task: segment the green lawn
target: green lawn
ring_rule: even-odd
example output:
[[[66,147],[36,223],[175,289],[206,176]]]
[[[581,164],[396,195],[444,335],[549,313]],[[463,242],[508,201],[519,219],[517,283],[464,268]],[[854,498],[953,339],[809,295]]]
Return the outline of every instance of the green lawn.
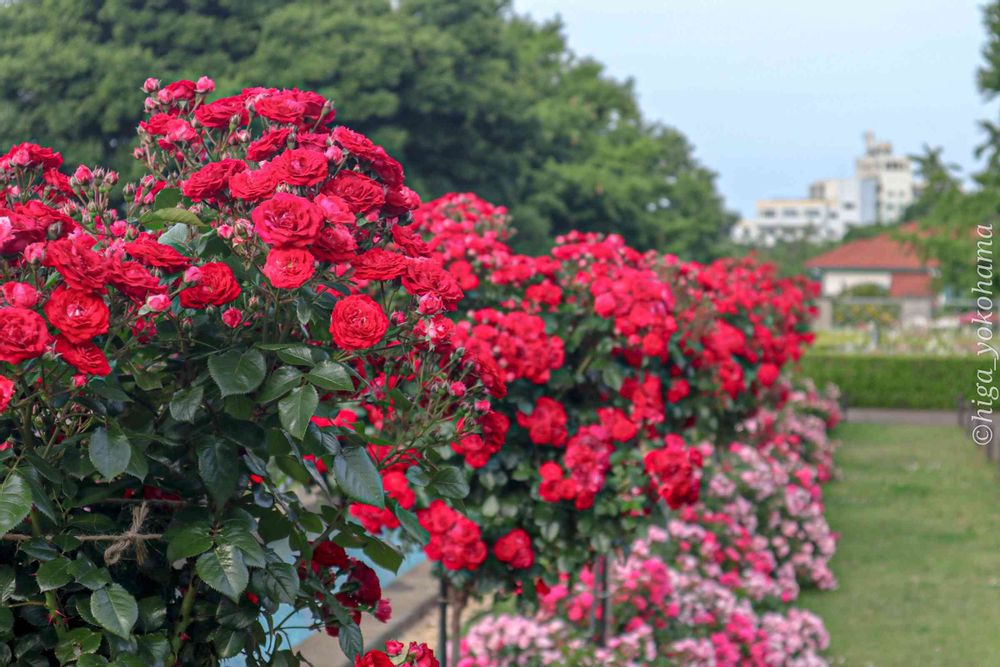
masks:
[[[836,457],[843,477],[825,488],[829,523],[841,536],[833,566],[840,583],[838,591],[805,593],[799,603],[822,616],[831,635],[830,663],[849,666],[990,667],[1000,665],[1000,485],[995,466],[955,427],[886,426],[870,424],[845,424],[834,434],[844,442]]]

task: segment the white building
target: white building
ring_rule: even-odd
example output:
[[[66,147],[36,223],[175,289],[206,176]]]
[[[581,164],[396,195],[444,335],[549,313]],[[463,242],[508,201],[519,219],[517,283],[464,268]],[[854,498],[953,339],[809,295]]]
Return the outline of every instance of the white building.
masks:
[[[893,156],[891,144],[876,142],[873,134],[869,131],[865,136],[865,154],[856,160],[853,178],[818,180],[810,186],[808,198],[789,198],[758,200],[755,218],[739,222],[733,230],[733,239],[740,243],[771,246],[778,242],[804,239],[816,242],[841,239],[850,228],[878,223],[894,223],[915,197],[915,186],[910,158]]]

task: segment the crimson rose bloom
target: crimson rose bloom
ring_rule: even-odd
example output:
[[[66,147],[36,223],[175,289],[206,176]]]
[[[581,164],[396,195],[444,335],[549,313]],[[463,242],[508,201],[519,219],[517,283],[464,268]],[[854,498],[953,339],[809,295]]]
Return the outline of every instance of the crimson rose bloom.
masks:
[[[238,116],[240,125],[247,124],[248,116],[242,96],[232,96],[219,99],[207,104],[203,104],[195,110],[194,115],[203,126],[214,128],[228,128],[233,117]]]
[[[255,230],[264,242],[276,247],[306,247],[314,241],[323,223],[322,211],[308,199],[287,193],[277,193],[273,197],[254,208],[251,214]]]
[[[12,380],[4,376],[0,375],[0,412],[3,412],[7,407],[14,394],[14,388],[15,386]]]
[[[103,299],[91,292],[61,285],[55,289],[45,306],[44,311],[50,322],[69,340],[75,343],[87,342],[96,336],[108,332],[110,312]]]
[[[374,143],[366,136],[362,134],[344,126],[339,126],[333,130],[332,136],[334,140],[347,150],[357,157],[369,160],[373,158],[376,147]]]
[[[263,199],[273,194],[276,188],[278,179],[273,169],[268,166],[260,169],[243,171],[232,176],[229,181],[230,192],[233,198],[249,201],[255,201]]]
[[[24,308],[14,307],[0,308],[0,361],[16,364],[24,360],[40,356],[45,350],[50,338],[45,321],[42,317],[33,311]]]
[[[241,289],[234,276],[229,266],[221,262],[211,262],[200,266],[202,277],[196,285],[185,289],[180,292],[180,302],[183,307],[195,309],[201,309],[211,305],[221,306],[234,300],[240,295]]]
[[[365,280],[390,280],[404,274],[408,262],[405,257],[397,253],[378,248],[373,248],[356,257],[352,263],[355,269],[354,278]]]
[[[74,343],[63,334],[56,338],[55,350],[66,362],[73,366],[81,373],[105,377],[111,370],[107,359],[102,350],[91,342]]]
[[[247,159],[258,162],[263,160],[267,160],[278,152],[286,145],[288,138],[292,132],[291,128],[282,128],[278,129],[272,129],[261,136],[261,138],[248,145],[247,152]]]
[[[327,158],[323,153],[307,149],[298,148],[287,150],[276,158],[271,164],[276,171],[277,177],[286,184],[298,186],[312,186],[322,181],[329,175]]]
[[[369,212],[380,208],[385,202],[385,194],[383,186],[376,181],[359,173],[349,170],[345,170],[340,172],[322,188],[323,193],[338,196],[348,203],[353,212],[364,215]]]
[[[142,303],[150,293],[161,293],[165,291],[159,280],[138,262],[124,261],[112,266],[108,280],[121,292],[137,303]]]
[[[405,288],[412,295],[434,294],[440,298],[445,309],[452,312],[465,295],[453,275],[438,264],[429,260],[427,261],[411,261],[408,265],[402,281]]]
[[[125,250],[133,257],[145,265],[163,269],[168,273],[174,273],[184,270],[192,264],[192,260],[182,254],[172,247],[158,242],[156,238],[143,232],[135,241],[124,244]]]
[[[228,158],[220,161],[207,164],[184,181],[181,188],[184,195],[196,201],[202,200],[218,196],[227,186],[231,177],[235,174],[246,170],[246,165],[243,161]]]
[[[780,370],[777,365],[770,363],[762,363],[758,369],[758,379],[764,387],[770,387],[776,382],[780,374]]]
[[[382,339],[388,328],[388,319],[379,304],[367,295],[353,295],[344,298],[337,302],[333,309],[331,317],[330,332],[337,345],[346,351],[373,347]]]
[[[61,275],[66,283],[75,288],[103,293],[105,286],[105,280],[108,270],[108,264],[105,257],[88,248],[85,241],[94,242],[88,237],[81,237],[76,240],[65,238],[49,243],[45,247],[45,255],[42,262],[44,266],[56,269]]]
[[[300,249],[279,249],[273,249],[268,255],[263,270],[273,286],[282,289],[292,289],[297,288],[306,283],[315,274],[315,258],[309,251]]]
[[[567,426],[567,414],[562,404],[555,400],[547,397],[540,397],[530,415],[519,411],[516,416],[517,422],[521,427],[527,429],[532,443],[540,445],[548,444],[559,447],[565,445],[568,437]]]
[[[534,561],[534,555],[532,550],[530,536],[522,529],[518,528],[512,530],[498,540],[494,546],[494,553],[499,561],[509,564],[512,568],[521,569],[531,567]]]
[[[361,656],[355,657],[355,667],[395,667],[388,655],[379,650],[372,650]]]

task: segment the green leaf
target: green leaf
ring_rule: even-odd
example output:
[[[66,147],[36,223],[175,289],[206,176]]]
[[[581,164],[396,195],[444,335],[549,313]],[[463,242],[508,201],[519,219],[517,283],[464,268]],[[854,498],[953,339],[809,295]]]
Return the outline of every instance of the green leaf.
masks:
[[[281,360],[289,364],[303,366],[312,366],[315,362],[313,356],[313,348],[304,344],[300,344],[278,350],[278,355]]]
[[[243,650],[247,637],[247,633],[243,631],[238,631],[227,628],[219,627],[214,630],[210,636],[219,658],[229,658],[238,654]]]
[[[268,378],[263,387],[257,396],[257,400],[262,403],[266,403],[277,399],[283,396],[302,379],[302,372],[292,366],[282,366],[275,370]]]
[[[10,566],[4,565],[0,567],[0,607],[14,594],[16,586],[16,578],[14,570]]]
[[[183,389],[174,393],[169,404],[169,408],[171,415],[175,420],[183,422],[193,422],[201,405],[204,394],[204,387],[199,385],[188,389]]]
[[[378,565],[395,573],[397,572],[403,561],[403,555],[386,543],[372,536],[368,536],[368,541],[364,548],[364,553]]]
[[[252,349],[242,353],[238,350],[232,350],[223,354],[209,357],[208,362],[209,371],[212,378],[221,391],[223,397],[234,394],[245,394],[257,388],[263,381],[266,374],[266,365],[263,355],[258,351]]]
[[[350,374],[344,365],[332,361],[328,361],[318,365],[311,371],[306,376],[309,381],[316,386],[331,391],[352,391],[354,388],[354,384]]]
[[[260,580],[260,587],[268,598],[275,602],[289,604],[293,604],[299,591],[299,578],[294,566],[287,563],[276,563],[268,565],[264,570],[258,570],[259,576],[255,572],[255,581]]]
[[[219,544],[227,544],[237,547],[243,554],[245,563],[251,567],[262,567],[266,563],[264,551],[260,543],[247,526],[241,520],[226,520],[223,524],[218,540]]]
[[[236,490],[238,484],[241,467],[237,463],[238,459],[236,446],[229,441],[212,439],[201,444],[198,451],[198,467],[199,473],[206,487],[218,506],[222,506],[225,502]]]
[[[11,470],[0,487],[0,536],[7,534],[27,516],[32,507],[32,495],[28,483],[17,470]]]
[[[107,479],[112,479],[125,471],[128,466],[132,453],[129,441],[117,426],[112,423],[109,428],[101,427],[95,430],[91,437],[89,447],[89,458],[94,467]]]
[[[167,560],[171,562],[199,555],[209,550],[213,544],[211,533],[211,525],[207,518],[193,522],[178,523],[176,528],[172,527],[164,534],[164,538],[167,542]]]
[[[366,449],[362,447],[344,447],[333,459],[333,471],[338,484],[343,491],[354,500],[380,508],[384,508],[384,493],[381,477]]]
[[[315,387],[307,385],[295,388],[284,398],[280,401],[278,407],[281,424],[295,439],[302,439],[316,410],[319,400]]]
[[[151,632],[161,627],[166,622],[168,615],[166,606],[162,598],[156,595],[141,599],[138,603],[139,617],[139,622],[143,631],[147,632]]]
[[[242,554],[235,546],[220,544],[214,549],[201,555],[196,562],[196,570],[200,578],[210,587],[229,598],[234,602],[238,603],[239,597],[247,587],[249,580],[249,572],[244,562]]]
[[[101,635],[86,628],[76,628],[66,633],[55,647],[55,655],[61,664],[67,664],[79,660],[83,655],[95,653],[100,647],[102,640]]]
[[[338,637],[340,646],[345,655],[350,661],[354,661],[356,657],[360,655],[363,650],[363,638],[360,627],[356,624],[352,623],[341,626]]]
[[[152,229],[156,229],[164,226],[167,224],[174,224],[178,223],[187,225],[200,226],[205,225],[200,218],[190,211],[179,207],[167,207],[149,211],[140,217],[140,222],[144,225]]]
[[[149,471],[148,462],[146,458],[145,453],[140,447],[133,443],[130,447],[131,453],[128,465],[125,472],[130,475],[141,481],[145,479]]]
[[[390,504],[394,513],[404,530],[422,545],[426,545],[429,541],[429,533],[420,523],[416,515],[412,512],[400,506],[394,499],[390,499]]]
[[[36,580],[40,590],[44,592],[50,590],[59,588],[69,583],[74,578],[70,568],[71,562],[67,558],[61,557],[41,564],[38,569],[36,575]]]
[[[90,611],[101,626],[110,632],[125,639],[130,638],[132,629],[138,618],[138,608],[135,599],[119,584],[114,583],[107,587],[96,591],[91,595],[90,604]]]
[[[175,207],[181,202],[181,191],[177,188],[164,188],[156,195],[153,208],[157,210],[167,208]]]
[[[463,498],[469,494],[469,486],[461,470],[453,467],[445,467],[433,474],[430,481],[429,488],[438,495],[447,498]]]

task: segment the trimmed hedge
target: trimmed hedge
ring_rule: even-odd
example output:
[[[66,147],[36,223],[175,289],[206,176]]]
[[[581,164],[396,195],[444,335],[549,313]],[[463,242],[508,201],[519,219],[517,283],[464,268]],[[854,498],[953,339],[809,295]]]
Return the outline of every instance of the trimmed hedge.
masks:
[[[955,408],[956,397],[961,395],[971,399],[975,394],[976,373],[979,368],[990,368],[988,359],[969,356],[958,357],[812,353],[805,354],[800,363],[800,372],[803,377],[812,377],[819,388],[828,383],[835,383],[846,394],[848,404],[853,407],[866,407],[946,410]]]

